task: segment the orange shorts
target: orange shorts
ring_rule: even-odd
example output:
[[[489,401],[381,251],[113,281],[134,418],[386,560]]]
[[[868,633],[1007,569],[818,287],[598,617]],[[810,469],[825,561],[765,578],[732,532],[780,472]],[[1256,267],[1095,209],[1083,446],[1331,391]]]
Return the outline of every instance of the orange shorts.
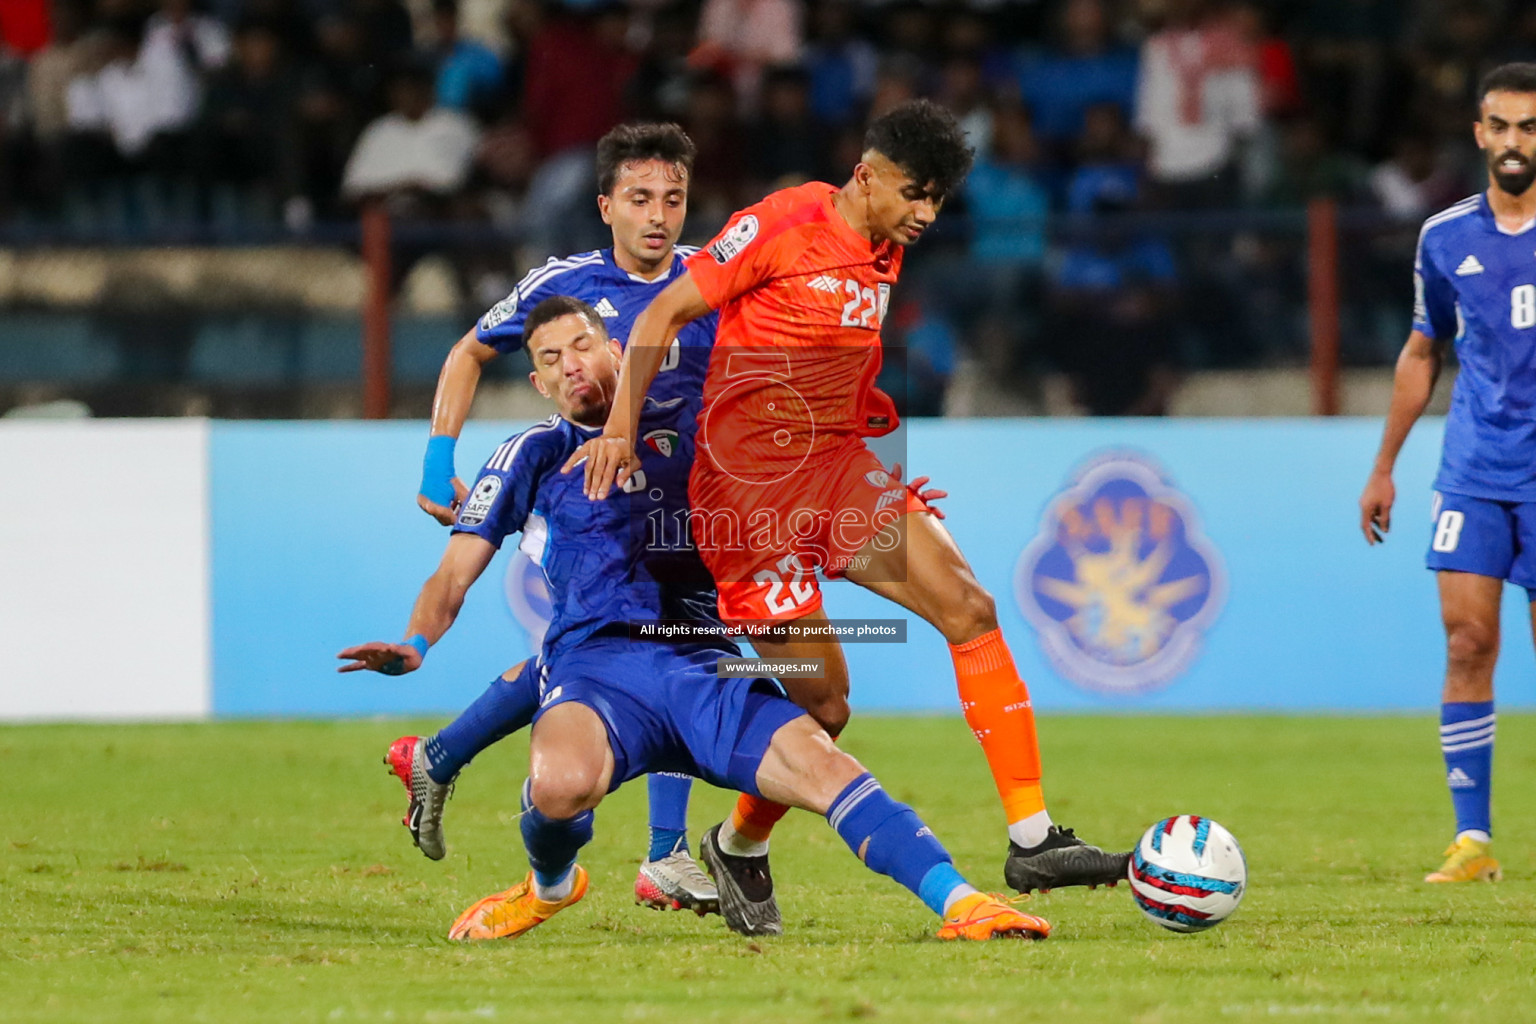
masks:
[[[728,623],[756,620],[792,620],[814,612],[823,605],[816,573],[835,578],[859,566],[862,549],[884,528],[907,513],[927,508],[903,482],[893,480],[860,437],[851,437],[831,457],[767,484],[755,484],[728,474],[702,456],[695,460],[690,479],[691,526],[702,560],[716,581],[720,615]]]

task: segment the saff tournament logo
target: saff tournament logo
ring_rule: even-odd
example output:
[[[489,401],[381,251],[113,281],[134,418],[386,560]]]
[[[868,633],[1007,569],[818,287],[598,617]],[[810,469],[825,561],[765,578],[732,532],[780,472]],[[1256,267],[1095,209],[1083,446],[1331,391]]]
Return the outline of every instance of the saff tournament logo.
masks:
[[[542,646],[543,639],[552,618],[553,608],[543,571],[522,550],[515,550],[509,559],[504,579],[504,592],[508,607],[515,620],[525,629],[536,654]]]
[[[1091,459],[1068,488],[1049,503],[1037,535],[1021,555],[1015,579],[1015,596],[1024,614],[1036,628],[1046,654],[1062,674],[1089,689],[1120,694],[1145,693],[1168,681],[1192,664],[1206,630],[1218,613],[1225,597],[1225,573],[1217,552],[1203,534],[1195,509],[1186,496],[1174,488],[1147,458],[1133,453],[1117,452]]]

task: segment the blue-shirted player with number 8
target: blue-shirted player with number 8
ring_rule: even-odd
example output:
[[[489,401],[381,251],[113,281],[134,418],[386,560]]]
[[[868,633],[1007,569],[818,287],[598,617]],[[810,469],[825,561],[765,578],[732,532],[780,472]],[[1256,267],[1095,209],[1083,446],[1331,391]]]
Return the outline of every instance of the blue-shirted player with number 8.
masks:
[[[1448,344],[1454,343],[1460,367],[1453,391],[1433,503],[1434,522],[1427,562],[1436,575],[1448,648],[1440,736],[1458,831],[1441,867],[1426,877],[1426,882],[1498,881],[1502,871],[1491,853],[1490,795],[1495,718],[1492,675],[1498,652],[1500,603],[1505,580],[1525,588],[1531,599],[1533,634],[1536,630],[1536,229],[1536,64],[1522,63],[1496,67],[1482,81],[1480,116],[1473,129],[1489,166],[1490,188],[1426,220],[1421,234],[1415,269],[1416,302],[1412,332],[1399,358],[1383,440],[1360,503],[1362,529],[1369,544],[1384,540],[1395,496],[1391,472],[1400,449],[1429,400]]]

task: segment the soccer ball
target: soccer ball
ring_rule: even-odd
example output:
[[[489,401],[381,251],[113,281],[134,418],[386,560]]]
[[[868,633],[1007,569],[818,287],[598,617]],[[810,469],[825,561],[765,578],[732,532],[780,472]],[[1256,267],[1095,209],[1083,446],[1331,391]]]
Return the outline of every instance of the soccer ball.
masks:
[[[1147,830],[1133,851],[1127,874],[1136,904],[1153,922],[1176,932],[1195,932],[1211,928],[1232,914],[1239,904],[1246,889],[1246,864],[1241,848],[1230,832],[1218,823],[1200,816],[1183,815],[1163,819]]]

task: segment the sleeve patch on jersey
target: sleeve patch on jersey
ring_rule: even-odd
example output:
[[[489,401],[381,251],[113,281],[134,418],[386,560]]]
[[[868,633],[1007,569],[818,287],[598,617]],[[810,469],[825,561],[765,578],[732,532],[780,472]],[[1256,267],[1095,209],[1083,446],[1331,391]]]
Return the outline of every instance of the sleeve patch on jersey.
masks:
[[[514,315],[518,306],[518,296],[516,290],[494,306],[482,317],[480,325],[482,331],[490,331]]]
[[[759,222],[755,215],[748,214],[740,219],[735,225],[708,246],[708,251],[716,262],[723,265],[741,253],[757,235],[759,230]]]
[[[473,491],[466,500],[461,510],[458,520],[458,526],[477,526],[483,523],[489,514],[502,487],[502,479],[496,476],[485,476],[478,481]]]

